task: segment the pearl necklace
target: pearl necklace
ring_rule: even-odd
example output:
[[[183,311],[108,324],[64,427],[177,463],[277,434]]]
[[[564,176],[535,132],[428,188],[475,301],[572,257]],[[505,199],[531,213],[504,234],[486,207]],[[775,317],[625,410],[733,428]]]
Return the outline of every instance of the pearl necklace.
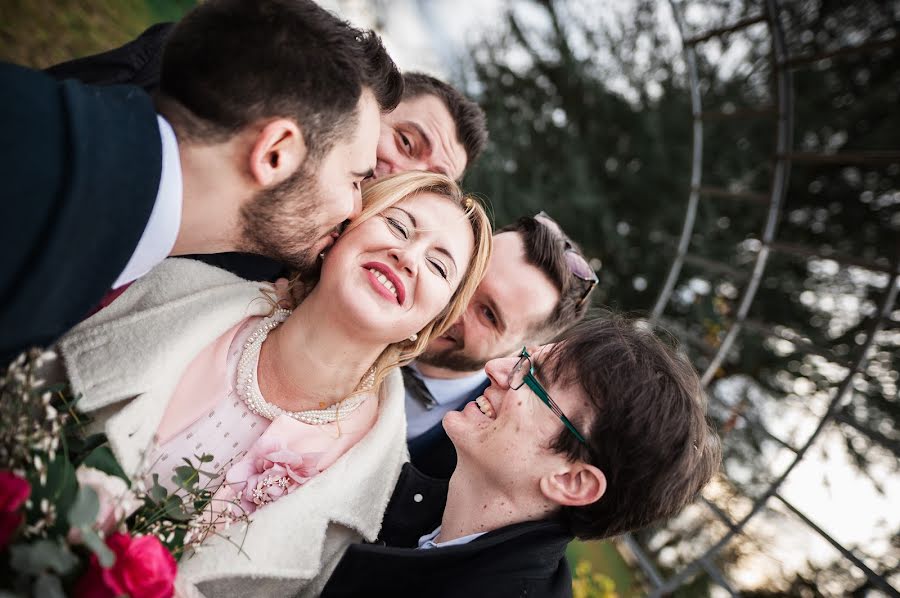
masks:
[[[290,412],[270,403],[258,392],[253,382],[256,374],[261,346],[271,330],[277,327],[292,313],[288,309],[278,309],[270,316],[263,319],[258,327],[247,339],[238,363],[236,392],[251,412],[271,420],[281,415],[286,415],[298,421],[312,425],[321,425],[343,420],[353,413],[369,396],[362,394],[356,394],[325,409]],[[375,369],[374,365],[356,387],[358,392],[364,393],[374,387]]]

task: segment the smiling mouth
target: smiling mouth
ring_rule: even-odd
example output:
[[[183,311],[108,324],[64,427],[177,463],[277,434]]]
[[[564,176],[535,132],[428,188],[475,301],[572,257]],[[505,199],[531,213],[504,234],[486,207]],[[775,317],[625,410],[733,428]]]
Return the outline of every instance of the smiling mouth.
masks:
[[[496,419],[497,415],[492,405],[484,396],[479,396],[475,401],[476,404],[480,411],[486,416],[491,419]]]
[[[387,278],[384,274],[373,268],[368,268],[367,271],[385,288],[392,294],[395,300],[399,303],[399,296],[396,287],[392,281]]]

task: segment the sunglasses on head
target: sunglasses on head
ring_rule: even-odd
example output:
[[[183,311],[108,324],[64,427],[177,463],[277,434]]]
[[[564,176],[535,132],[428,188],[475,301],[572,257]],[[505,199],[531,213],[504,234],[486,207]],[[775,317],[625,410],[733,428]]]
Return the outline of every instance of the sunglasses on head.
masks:
[[[543,210],[534,216],[534,219],[542,223],[555,234],[563,239],[565,248],[564,255],[567,266],[571,274],[580,280],[589,283],[585,291],[577,303],[576,307],[580,307],[588,297],[590,293],[598,283],[599,279],[596,273],[586,260],[572,245],[558,224],[547,214]]]

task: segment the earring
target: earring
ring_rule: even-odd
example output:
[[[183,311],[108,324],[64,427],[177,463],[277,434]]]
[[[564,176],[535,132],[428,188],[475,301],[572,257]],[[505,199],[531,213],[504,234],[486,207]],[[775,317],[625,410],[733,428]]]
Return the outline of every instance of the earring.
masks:
[[[418,338],[418,337],[417,333],[412,333],[408,338],[409,342],[415,342]]]
[[[324,260],[326,253],[326,251],[322,251],[318,256],[320,260]]]

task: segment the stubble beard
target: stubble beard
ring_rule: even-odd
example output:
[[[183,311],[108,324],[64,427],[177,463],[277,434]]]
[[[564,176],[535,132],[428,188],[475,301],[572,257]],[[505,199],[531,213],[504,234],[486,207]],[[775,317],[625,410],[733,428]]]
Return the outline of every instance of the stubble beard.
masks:
[[[482,370],[486,364],[488,360],[480,359],[472,356],[465,352],[465,345],[461,342],[456,340],[456,346],[438,350],[426,350],[416,358],[417,361],[431,366],[445,369],[456,372],[470,372]]]
[[[317,265],[313,247],[320,238],[320,228],[316,217],[323,202],[322,192],[313,170],[308,164],[311,160],[306,160],[291,177],[275,186],[261,190],[243,206],[240,213],[242,246],[245,251],[269,257],[303,273],[315,270]]]

